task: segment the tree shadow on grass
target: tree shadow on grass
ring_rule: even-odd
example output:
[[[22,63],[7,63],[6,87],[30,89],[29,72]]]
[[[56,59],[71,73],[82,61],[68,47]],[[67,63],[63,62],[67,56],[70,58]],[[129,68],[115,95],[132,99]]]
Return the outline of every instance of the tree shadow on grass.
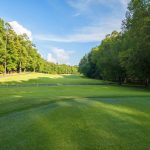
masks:
[[[146,114],[137,110],[131,109],[126,107],[119,106],[119,107],[104,103],[100,102],[94,102],[88,99],[82,99],[78,100],[76,98],[70,101],[65,101],[65,103],[70,103],[62,105],[63,101],[57,103],[61,107],[56,112],[54,111],[50,114],[39,116],[37,114],[37,118],[33,118],[37,121],[37,125],[39,130],[43,130],[44,133],[48,135],[46,141],[52,143],[49,145],[44,145],[48,148],[59,149],[59,148],[66,149],[71,149],[75,148],[80,149],[110,149],[113,147],[116,149],[126,149],[125,145],[129,145],[129,149],[135,149],[141,147],[148,148],[149,144],[148,143],[149,140],[144,136],[145,132],[150,132],[149,127],[150,120],[147,120],[149,116]],[[148,122],[144,122],[137,117],[140,115]],[[145,138],[145,142],[141,146],[139,142]],[[53,138],[56,134],[57,136],[53,142]],[[54,117],[49,120],[49,115]],[[132,144],[128,138],[132,139]],[[52,126],[49,125],[52,124]]]
[[[59,102],[60,101],[61,103],[61,101],[65,102],[63,101],[69,101],[67,100],[71,101],[71,99],[65,99],[67,98],[61,99],[59,99],[55,97],[46,99],[38,100],[37,102],[36,98],[34,101],[33,98],[29,99],[30,98],[26,99],[23,98],[23,97],[18,100],[13,101],[8,103],[1,104],[0,106],[1,108],[0,113],[0,117],[14,113],[18,113],[24,111],[37,108],[42,107],[49,105],[52,105]],[[5,109],[2,109],[3,108]]]
[[[32,105],[32,107],[27,107],[23,109],[18,111],[17,110],[0,118],[2,122],[0,126],[4,128],[1,133],[5,133],[5,137],[1,139],[0,144],[3,143],[2,147],[1,148],[6,150],[10,149],[13,150],[18,149],[27,150],[25,149],[40,150],[44,149],[47,150],[52,149],[71,150],[75,149],[82,150],[86,149],[89,150],[97,150],[101,149],[114,150],[137,150],[148,149],[150,145],[149,140],[149,136],[150,132],[149,125],[150,121],[148,112],[141,112],[140,110],[134,109],[124,105],[124,103],[120,103],[119,105],[113,104],[99,100],[91,99],[93,98],[77,97],[66,97],[64,96],[52,101],[52,99],[47,103],[41,103]],[[6,127],[6,124],[12,128]]]

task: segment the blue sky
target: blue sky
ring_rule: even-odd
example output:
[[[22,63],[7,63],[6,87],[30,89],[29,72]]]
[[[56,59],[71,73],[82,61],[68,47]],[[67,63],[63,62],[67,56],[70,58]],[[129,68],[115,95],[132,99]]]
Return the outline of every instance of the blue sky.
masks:
[[[46,59],[54,62],[72,64],[70,65],[78,64],[80,60],[85,54],[89,52],[91,48],[99,44],[106,34],[108,34],[115,30],[119,31],[121,26],[121,22],[125,17],[126,7],[129,0],[0,0],[0,17],[11,24],[17,34],[27,33],[30,38],[36,45],[41,55]]]

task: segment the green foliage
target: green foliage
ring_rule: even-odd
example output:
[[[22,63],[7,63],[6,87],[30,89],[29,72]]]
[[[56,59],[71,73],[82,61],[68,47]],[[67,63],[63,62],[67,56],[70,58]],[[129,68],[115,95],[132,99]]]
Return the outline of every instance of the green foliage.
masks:
[[[4,71],[4,66],[2,65],[0,65],[0,73],[2,74]]]
[[[81,60],[79,64],[79,72],[82,73],[87,76],[90,77],[90,72],[91,68],[90,63],[88,57],[88,55],[85,55]]]
[[[97,75],[103,79],[107,80],[116,81],[121,84],[123,80],[124,81],[128,81],[128,80],[132,81],[137,80],[142,81],[147,86],[149,82],[150,78],[150,2],[147,0],[131,0],[128,6],[128,10],[126,14],[126,18],[123,22],[122,27],[122,32],[119,33],[115,31],[108,35],[106,37],[96,49],[98,49],[96,53],[92,50],[89,54],[82,59],[79,66],[79,71],[85,75],[91,77],[97,78]],[[91,62],[91,56],[94,57]]]
[[[17,35],[8,23],[5,23],[1,18],[0,20],[0,67],[1,65],[0,73],[22,72],[28,71],[29,72],[35,72],[63,74],[73,74],[77,73],[78,69],[78,67],[77,66],[61,65],[56,64],[49,62],[48,62],[42,58],[40,54],[36,51],[38,51],[34,44],[30,41],[26,34],[22,35]]]
[[[101,45],[97,47],[92,49],[92,50],[88,55],[84,56],[79,65],[79,71],[85,75],[89,77],[101,78],[106,80],[117,81],[121,82],[125,76],[125,73],[119,62],[120,62],[119,52],[122,50],[121,47],[121,39],[122,41],[121,33],[114,31],[111,35],[107,35],[105,39],[102,41]]]
[[[0,64],[3,65],[4,61],[5,47],[5,35],[4,22],[1,18],[0,20]]]
[[[135,78],[140,79],[145,81],[150,79],[150,33],[150,4],[148,1],[142,0],[132,0],[129,4],[128,10],[129,9],[127,17],[124,23],[125,24],[124,26],[125,34],[129,35],[127,36],[129,42],[130,40],[130,46],[123,52],[121,62],[123,67],[126,69],[127,73],[130,77],[131,78]]]

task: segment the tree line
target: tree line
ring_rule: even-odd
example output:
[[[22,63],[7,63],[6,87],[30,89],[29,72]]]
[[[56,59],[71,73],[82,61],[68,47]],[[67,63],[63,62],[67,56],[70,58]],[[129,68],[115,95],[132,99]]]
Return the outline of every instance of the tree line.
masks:
[[[149,85],[150,75],[150,0],[131,0],[128,5],[128,9],[126,13],[126,18],[122,22],[122,28],[121,32],[114,31],[110,34],[106,35],[105,39],[101,43],[99,46],[92,48],[92,50],[82,58],[79,64],[79,69],[80,73],[82,73],[86,76],[93,78],[99,78],[104,80],[108,80],[118,82],[120,85],[124,82],[128,83],[129,82],[135,82],[144,83],[146,87]]]
[[[66,74],[72,74],[77,73],[78,67],[76,66],[71,66],[63,64],[55,64],[47,61],[43,58],[41,56],[38,52],[37,48],[36,47],[29,39],[26,34],[21,35],[17,35],[10,25],[8,24],[10,23],[5,23],[4,20],[0,19],[0,73],[3,74],[1,73],[7,74],[5,73],[20,72],[26,72],[24,71],[33,72],[51,73]]]

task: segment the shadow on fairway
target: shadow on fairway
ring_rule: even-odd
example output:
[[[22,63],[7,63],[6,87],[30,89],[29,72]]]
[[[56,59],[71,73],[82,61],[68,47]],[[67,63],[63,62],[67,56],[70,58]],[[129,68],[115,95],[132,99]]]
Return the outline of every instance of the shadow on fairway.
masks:
[[[39,102],[35,100],[31,99],[27,99],[27,103],[25,105],[25,101],[21,104],[19,100],[15,102],[10,104],[11,106],[17,103],[18,107],[15,109],[5,111],[0,118],[1,123],[0,126],[1,131],[0,140],[1,149],[10,150],[20,149],[24,150],[29,149],[36,150],[40,150],[44,149],[47,150],[51,149],[56,150],[54,149],[70,150],[77,149],[81,150],[86,149],[92,150],[107,149],[119,149],[125,150],[129,149],[136,150],[140,148],[140,147],[146,149],[150,146],[149,142],[150,126],[150,116],[149,118],[150,111],[147,106],[145,110],[137,109],[142,99],[144,103],[148,102],[139,97],[136,102],[134,108],[129,106],[125,99],[117,103],[113,103],[104,99],[103,98],[95,99],[91,98],[77,97],[64,96],[62,97],[55,97],[45,100],[44,99]],[[1,136],[5,134],[3,138]],[[20,100],[24,97],[22,96]],[[30,100],[32,102],[29,104]]]

